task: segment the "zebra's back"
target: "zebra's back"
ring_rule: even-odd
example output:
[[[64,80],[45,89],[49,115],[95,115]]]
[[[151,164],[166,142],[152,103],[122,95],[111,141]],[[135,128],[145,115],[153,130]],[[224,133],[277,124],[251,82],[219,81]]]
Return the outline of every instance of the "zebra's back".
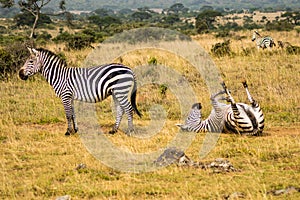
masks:
[[[113,93],[113,89],[116,93],[116,95],[121,94],[128,94],[135,84],[135,80],[134,75],[131,69],[121,64],[112,63],[114,64],[103,65],[87,68],[74,68],[74,73],[70,73],[71,75],[69,79],[69,85],[72,91],[73,91],[74,99],[82,101],[94,103],[99,102],[103,100]]]

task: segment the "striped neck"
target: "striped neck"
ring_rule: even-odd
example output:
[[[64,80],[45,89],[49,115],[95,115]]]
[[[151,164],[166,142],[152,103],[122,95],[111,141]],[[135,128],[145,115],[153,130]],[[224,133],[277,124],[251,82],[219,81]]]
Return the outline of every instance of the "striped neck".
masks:
[[[65,61],[64,61],[55,54],[50,51],[42,49],[38,49],[40,52],[40,56],[39,61],[41,64],[42,65],[41,70],[42,75],[46,78],[47,82],[49,82],[52,87],[54,83],[56,78],[56,74],[61,74],[61,72],[67,69]],[[58,78],[63,78],[61,77],[60,77]]]

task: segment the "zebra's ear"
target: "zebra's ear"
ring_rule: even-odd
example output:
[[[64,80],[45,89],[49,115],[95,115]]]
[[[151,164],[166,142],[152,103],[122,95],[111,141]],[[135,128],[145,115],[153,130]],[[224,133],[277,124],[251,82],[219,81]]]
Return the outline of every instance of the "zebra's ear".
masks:
[[[32,51],[35,56],[38,55],[38,51],[36,49],[32,48]]]
[[[33,54],[32,48],[28,47],[27,48],[29,51],[32,56]]]
[[[176,126],[177,126],[183,131],[188,131],[188,126],[186,125],[180,124],[176,124]]]

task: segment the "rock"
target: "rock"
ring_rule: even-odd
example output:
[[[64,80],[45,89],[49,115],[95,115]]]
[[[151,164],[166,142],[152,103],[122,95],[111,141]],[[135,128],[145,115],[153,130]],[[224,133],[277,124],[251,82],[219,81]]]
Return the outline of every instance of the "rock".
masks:
[[[61,196],[56,198],[56,200],[71,200],[71,196],[69,195],[64,195],[66,196]]]
[[[245,198],[245,194],[240,192],[235,192],[231,194],[224,197],[224,199],[229,200],[237,199],[241,198]]]
[[[267,192],[269,194],[274,194],[272,195],[277,196],[285,194],[290,194],[296,192],[300,192],[300,188],[294,187],[295,186],[291,186],[283,189],[276,190],[272,190]]]
[[[187,157],[183,151],[174,147],[169,147],[171,148],[167,148],[154,162],[156,164],[160,166],[163,166],[168,165],[174,163],[178,164],[180,166],[190,165],[191,164],[191,160]]]
[[[75,169],[76,170],[85,169],[86,168],[86,164],[80,163],[80,165],[79,163]]]

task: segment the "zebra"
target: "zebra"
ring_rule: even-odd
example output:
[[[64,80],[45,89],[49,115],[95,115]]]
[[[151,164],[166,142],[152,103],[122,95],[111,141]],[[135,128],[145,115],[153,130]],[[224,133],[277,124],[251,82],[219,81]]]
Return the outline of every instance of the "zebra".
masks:
[[[225,124],[223,132],[228,133],[232,133],[250,135],[261,135],[263,131],[264,127],[264,116],[261,108],[259,104],[252,96],[249,91],[247,82],[243,80],[242,84],[246,91],[247,97],[250,104],[240,103],[236,103],[230,92],[224,82],[222,85],[227,96],[225,99],[230,103],[230,107],[226,115]]]
[[[268,36],[263,37],[256,31],[253,32],[252,41],[256,41],[256,44],[258,49],[260,48],[264,49],[267,48],[271,49],[273,46],[277,46],[276,45],[272,37]]]
[[[27,48],[30,52],[30,56],[26,61],[24,65],[19,71],[19,77],[23,80],[27,80],[27,78],[39,72],[44,76],[47,81],[53,88],[56,95],[61,99],[65,112],[68,125],[66,136],[76,133],[78,130],[74,108],[74,100],[77,100],[92,103],[100,102],[109,96],[112,95],[116,109],[116,121],[112,129],[109,133],[112,134],[116,133],[119,127],[124,111],[128,118],[128,132],[129,134],[134,131],[133,122],[133,110],[141,118],[141,114],[136,105],[136,97],[137,87],[134,73],[131,69],[121,64],[114,63],[91,67],[90,68],[68,67],[65,61],[52,52],[48,50],[41,48],[36,49],[32,48]]]
[[[202,107],[201,103],[197,103],[193,104],[192,108],[186,120],[185,119],[185,124],[175,124],[179,127],[184,131],[201,132],[213,132],[217,133],[222,131],[224,126],[224,117],[227,105],[219,102],[219,100],[225,99],[223,97],[219,98],[216,98],[219,96],[225,93],[225,91],[221,91],[211,96],[210,98],[213,108],[208,118],[202,121],[202,116],[201,111]]]
[[[242,82],[246,92],[250,105],[243,103],[236,103],[233,98],[230,92],[224,82],[222,84],[223,90],[211,96],[211,100],[213,107],[211,113],[208,118],[202,121],[201,118],[201,104],[199,103],[194,104],[184,124],[177,124],[183,131],[204,132],[227,133],[231,133],[245,135],[261,135],[264,128],[264,116],[261,108],[257,101],[253,99],[249,91],[248,86],[246,81]],[[230,105],[223,103],[219,102],[219,100],[225,100],[230,103]],[[222,94],[226,94],[228,96],[217,98],[217,97]]]

